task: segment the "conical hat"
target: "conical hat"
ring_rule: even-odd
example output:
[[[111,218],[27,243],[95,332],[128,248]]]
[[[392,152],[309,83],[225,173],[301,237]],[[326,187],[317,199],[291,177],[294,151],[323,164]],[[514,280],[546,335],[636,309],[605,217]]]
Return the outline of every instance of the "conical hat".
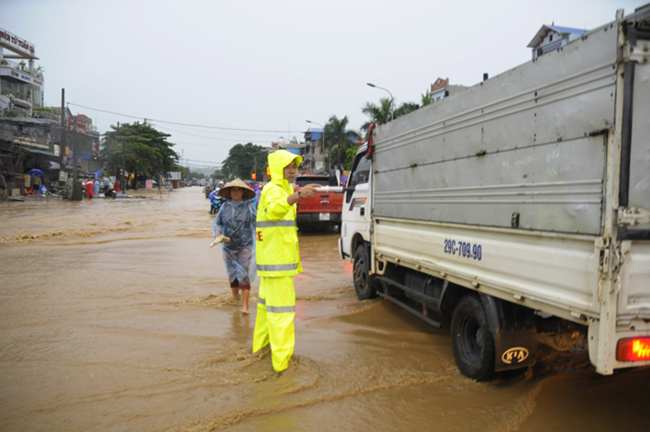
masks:
[[[227,184],[219,190],[218,194],[227,199],[231,199],[231,194],[230,188],[235,187],[242,188],[243,192],[243,199],[249,200],[255,197],[255,193],[245,182],[238,178]]]

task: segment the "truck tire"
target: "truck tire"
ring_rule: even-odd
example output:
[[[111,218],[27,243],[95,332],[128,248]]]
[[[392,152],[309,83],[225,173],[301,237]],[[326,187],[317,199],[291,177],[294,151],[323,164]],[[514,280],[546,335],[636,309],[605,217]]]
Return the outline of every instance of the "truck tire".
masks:
[[[370,263],[366,247],[362,244],[356,247],[353,259],[353,277],[356,294],[360,300],[365,300],[377,297],[374,287],[373,277],[369,274],[370,268]]]
[[[451,323],[451,340],[454,357],[458,368],[463,375],[478,381],[487,381],[494,378],[495,373],[494,369],[495,365],[494,355],[495,351],[494,337],[489,329],[487,314],[479,298],[475,296],[464,296],[454,310]]]

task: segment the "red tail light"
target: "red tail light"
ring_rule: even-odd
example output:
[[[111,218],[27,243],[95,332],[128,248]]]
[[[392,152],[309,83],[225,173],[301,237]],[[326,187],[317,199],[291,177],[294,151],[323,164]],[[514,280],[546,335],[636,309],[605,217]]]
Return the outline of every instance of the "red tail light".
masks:
[[[632,338],[619,340],[617,346],[617,360],[622,361],[639,361],[650,360],[650,337],[645,337],[643,338]]]

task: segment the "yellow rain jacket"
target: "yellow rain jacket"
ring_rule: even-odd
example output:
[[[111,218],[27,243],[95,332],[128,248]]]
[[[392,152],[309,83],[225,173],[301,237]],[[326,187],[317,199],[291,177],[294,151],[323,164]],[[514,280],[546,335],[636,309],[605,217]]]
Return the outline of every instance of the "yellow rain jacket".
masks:
[[[284,177],[282,170],[294,160],[298,166],[302,161],[301,157],[285,150],[278,150],[267,157],[272,180],[263,189],[258,206],[256,229],[256,247],[257,271],[261,278],[253,344],[253,354],[270,343],[274,370],[279,373],[287,368],[295,346],[294,319],[295,315],[295,292],[292,277],[302,271],[299,256],[295,205],[289,205],[287,198],[294,192],[293,187]]]
[[[301,157],[285,150],[279,150],[269,155],[268,159],[271,181],[263,188],[258,207],[256,227],[257,231],[257,272],[262,277],[275,277],[292,276],[302,272],[298,250],[297,228],[295,223],[297,210],[295,205],[289,205],[287,197],[294,193],[293,186],[283,178],[283,169],[295,159],[298,166],[302,161]]]

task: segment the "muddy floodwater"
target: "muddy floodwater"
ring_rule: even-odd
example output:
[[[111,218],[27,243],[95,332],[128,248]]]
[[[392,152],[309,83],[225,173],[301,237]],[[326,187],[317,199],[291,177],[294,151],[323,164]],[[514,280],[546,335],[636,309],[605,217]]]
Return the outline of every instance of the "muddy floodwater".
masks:
[[[209,248],[213,217],[202,189],[195,187],[168,192],[131,192],[132,198],[77,201],[0,202],[0,431],[312,431],[557,431],[648,431],[650,427],[650,369],[622,370],[611,376],[599,376],[588,363],[585,352],[541,353],[538,364],[524,375],[488,383],[477,383],[462,376],[454,365],[447,326],[437,330],[385,301],[357,301],[351,282],[351,265],[339,259],[336,233],[300,234],[300,250],[305,272],[295,278],[297,297],[295,356],[287,372],[275,375],[268,350],[251,354],[258,280],[252,287],[250,316],[241,315],[239,306],[231,297],[219,247]]]

